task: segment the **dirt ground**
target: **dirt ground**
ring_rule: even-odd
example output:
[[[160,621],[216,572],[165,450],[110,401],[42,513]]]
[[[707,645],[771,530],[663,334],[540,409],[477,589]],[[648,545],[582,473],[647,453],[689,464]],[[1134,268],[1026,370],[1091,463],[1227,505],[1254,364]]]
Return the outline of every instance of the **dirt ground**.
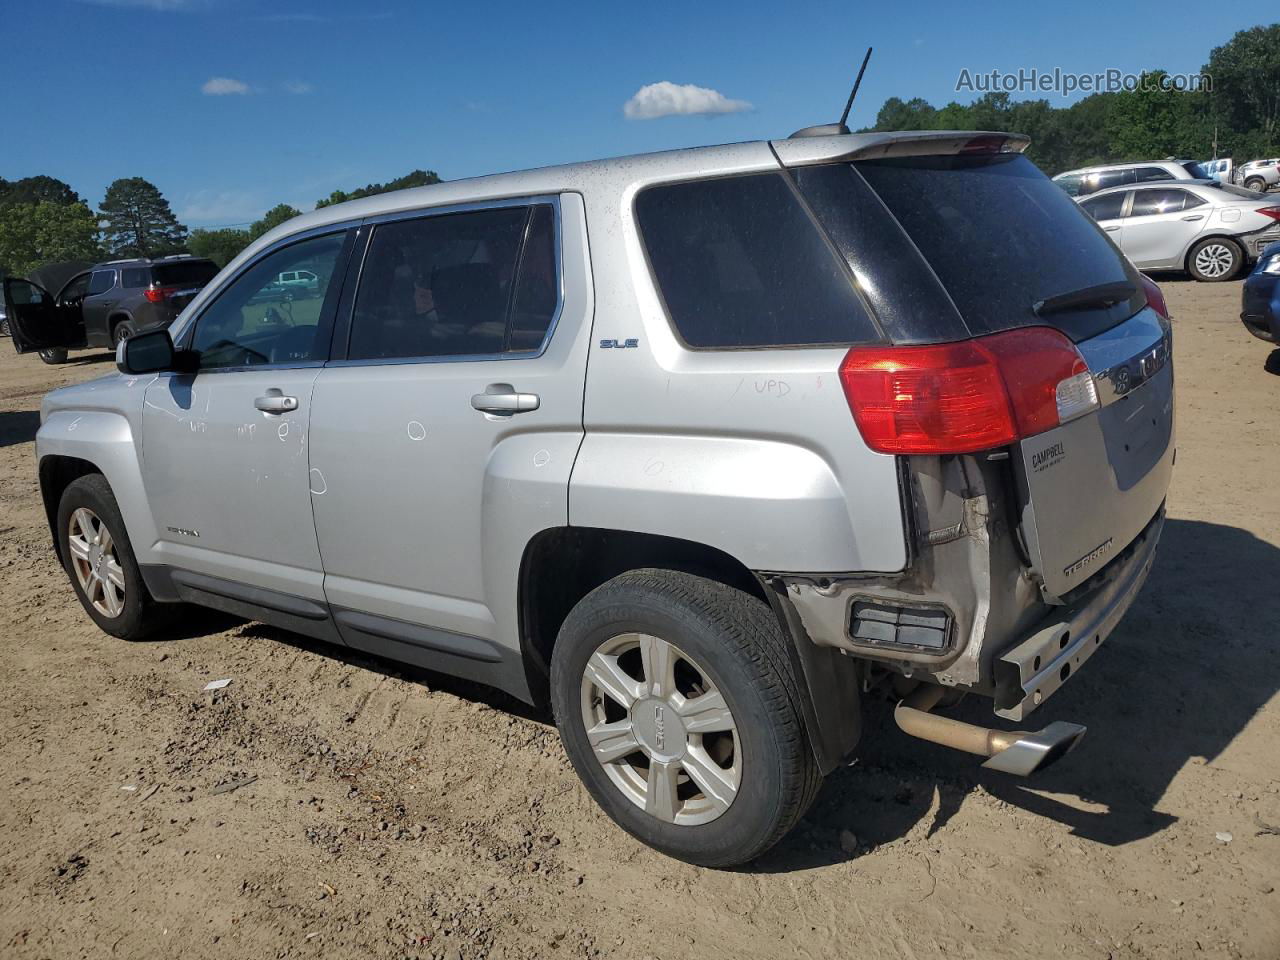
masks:
[[[672,862],[632,841],[596,810],[572,772],[547,717],[484,689],[324,646],[260,625],[195,616],[173,640],[128,644],[98,633],[81,610],[53,556],[34,478],[33,443],[41,394],[53,386],[111,372],[110,357],[87,353],[56,369],[0,346],[0,956],[20,957],[164,957],[717,958],[1280,957],[1280,835],[1264,825],[1280,825],[1280,448],[1280,354],[1248,336],[1238,321],[1239,286],[1164,282],[1176,327],[1179,453],[1166,533],[1149,585],[1109,643],[1034,719],[1082,721],[1091,731],[1075,754],[1031,782],[983,773],[969,758],[904,737],[874,703],[857,763],[831,776],[812,812],[779,848],[749,869],[719,873]],[[989,707],[969,700],[959,712],[974,720],[990,717]],[[209,679],[233,679],[219,694],[200,692]]]

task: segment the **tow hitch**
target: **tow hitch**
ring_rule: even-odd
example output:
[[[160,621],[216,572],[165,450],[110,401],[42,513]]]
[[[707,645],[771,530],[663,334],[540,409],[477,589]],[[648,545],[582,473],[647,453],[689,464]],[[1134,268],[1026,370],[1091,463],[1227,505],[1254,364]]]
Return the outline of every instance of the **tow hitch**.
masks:
[[[922,686],[901,701],[894,710],[895,723],[906,733],[918,738],[987,758],[984,767],[1020,776],[1027,776],[1049,766],[1068,753],[1084,737],[1086,726],[1056,720],[1038,732],[993,730],[930,713],[944,693],[944,688],[930,684]]]

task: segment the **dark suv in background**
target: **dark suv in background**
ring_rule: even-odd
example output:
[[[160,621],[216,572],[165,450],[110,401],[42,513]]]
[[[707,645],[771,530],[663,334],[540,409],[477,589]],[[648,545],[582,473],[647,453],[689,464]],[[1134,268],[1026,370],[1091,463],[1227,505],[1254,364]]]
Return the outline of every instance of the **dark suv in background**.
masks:
[[[36,349],[46,363],[62,363],[66,358],[67,350],[92,346],[112,347],[141,330],[168,326],[191,300],[219,271],[213,261],[184,254],[156,259],[131,259],[111,261],[75,271],[68,279],[40,284],[41,279],[58,275],[55,264],[32,276],[52,308],[43,312],[41,321],[20,326],[11,324],[15,345],[20,353]]]

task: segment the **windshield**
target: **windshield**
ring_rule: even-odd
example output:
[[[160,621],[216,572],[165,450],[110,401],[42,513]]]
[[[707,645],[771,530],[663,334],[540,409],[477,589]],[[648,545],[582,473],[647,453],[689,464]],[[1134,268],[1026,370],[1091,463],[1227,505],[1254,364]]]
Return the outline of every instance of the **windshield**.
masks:
[[[218,273],[218,269],[211,261],[191,261],[153,265],[154,280],[162,286],[204,286]]]
[[[992,154],[977,156],[930,156],[861,161],[852,165],[878,195],[927,260],[974,336],[1046,321],[1033,310],[1036,303],[1089,288],[1128,282],[1138,289],[1136,271],[1072,199],[1021,154]],[[1140,293],[1133,300],[1111,305],[1088,305],[1053,315],[1052,323],[1077,340],[1092,336],[1128,318],[1141,307]]]

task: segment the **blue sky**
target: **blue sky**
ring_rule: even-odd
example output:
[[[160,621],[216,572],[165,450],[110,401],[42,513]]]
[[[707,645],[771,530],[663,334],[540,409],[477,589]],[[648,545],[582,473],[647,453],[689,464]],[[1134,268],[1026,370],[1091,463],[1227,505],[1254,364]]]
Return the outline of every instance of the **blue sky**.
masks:
[[[659,3],[502,3],[324,2],[313,0],[21,0],[6,10],[0,84],[11,106],[7,135],[0,147],[0,175],[11,179],[43,172],[67,181],[93,206],[114,178],[141,175],[159,186],[188,227],[245,223],[282,200],[306,210],[332,190],[393,178],[420,166],[450,178],[656,149],[782,136],[803,125],[836,119],[865,45],[876,49],[850,125],[868,125],[886,96],[923,97],[937,105],[953,99],[960,70],[1061,69],[1078,72],[1159,67],[1193,73],[1234,31],[1269,20],[1256,5],[1218,4],[1208,17],[1202,4],[1171,2],[973,5],[950,3]],[[662,82],[703,87],[680,102],[738,110],[715,115],[627,117],[623,107],[644,86]],[[652,94],[632,114],[654,112]]]

